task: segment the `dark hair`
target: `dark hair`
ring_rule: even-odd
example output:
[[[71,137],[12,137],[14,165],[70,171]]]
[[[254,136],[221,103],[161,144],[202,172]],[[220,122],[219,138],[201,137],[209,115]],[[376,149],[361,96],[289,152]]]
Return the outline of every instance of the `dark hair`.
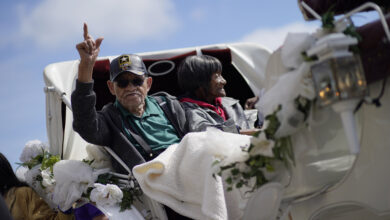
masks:
[[[220,61],[216,58],[211,56],[206,55],[202,55],[198,56],[194,54],[193,56],[189,56],[184,59],[180,64],[178,68],[178,83],[181,89],[187,92],[192,93],[196,91],[199,88],[203,87],[207,92],[210,83],[212,74],[218,72],[222,72],[222,65]]]
[[[0,154],[0,191],[3,196],[9,189],[13,187],[28,186],[27,184],[19,180],[16,176],[9,162],[5,156],[1,153]]]

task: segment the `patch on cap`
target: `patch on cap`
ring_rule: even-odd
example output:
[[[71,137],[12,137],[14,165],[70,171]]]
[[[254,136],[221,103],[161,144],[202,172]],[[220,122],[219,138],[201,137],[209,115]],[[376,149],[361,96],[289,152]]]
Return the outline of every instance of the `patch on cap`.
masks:
[[[132,63],[130,57],[127,55],[122,55],[118,60],[119,68],[123,71],[129,70]]]

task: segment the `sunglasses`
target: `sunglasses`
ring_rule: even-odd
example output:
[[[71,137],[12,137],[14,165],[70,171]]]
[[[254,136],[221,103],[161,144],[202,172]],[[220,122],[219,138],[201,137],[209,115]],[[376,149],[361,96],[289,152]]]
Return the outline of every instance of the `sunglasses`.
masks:
[[[134,86],[142,86],[144,82],[145,78],[137,77],[130,80],[131,79],[118,79],[114,81],[116,82],[118,87],[122,88],[126,88],[129,84],[130,83]]]

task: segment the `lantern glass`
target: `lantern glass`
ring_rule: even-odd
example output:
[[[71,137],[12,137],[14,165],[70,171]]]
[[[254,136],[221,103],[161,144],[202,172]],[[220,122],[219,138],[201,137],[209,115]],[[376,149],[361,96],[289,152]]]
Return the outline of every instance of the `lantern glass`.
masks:
[[[340,100],[344,100],[354,98],[360,98],[364,96],[366,89],[366,83],[359,55],[351,55],[353,54],[336,57],[331,57],[318,62],[311,67],[311,71],[318,99],[319,106],[325,106]]]

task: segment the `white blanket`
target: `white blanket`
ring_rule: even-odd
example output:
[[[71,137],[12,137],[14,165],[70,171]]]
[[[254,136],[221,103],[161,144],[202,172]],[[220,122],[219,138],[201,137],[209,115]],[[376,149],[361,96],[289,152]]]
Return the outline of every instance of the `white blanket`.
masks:
[[[226,163],[230,161],[240,161],[245,160],[245,154],[243,154],[240,147],[247,147],[251,141],[249,136],[234,134],[223,132],[216,129],[210,129],[205,132],[191,133],[187,134],[179,144],[172,145],[155,159],[146,163],[137,166],[133,168],[133,172],[141,187],[145,194],[155,200],[168,206],[180,214],[196,219],[239,219],[243,214],[240,208],[243,201],[237,191],[227,192],[224,188],[222,179],[217,175],[215,179],[212,175],[216,168],[212,164],[218,158],[227,158]]]

